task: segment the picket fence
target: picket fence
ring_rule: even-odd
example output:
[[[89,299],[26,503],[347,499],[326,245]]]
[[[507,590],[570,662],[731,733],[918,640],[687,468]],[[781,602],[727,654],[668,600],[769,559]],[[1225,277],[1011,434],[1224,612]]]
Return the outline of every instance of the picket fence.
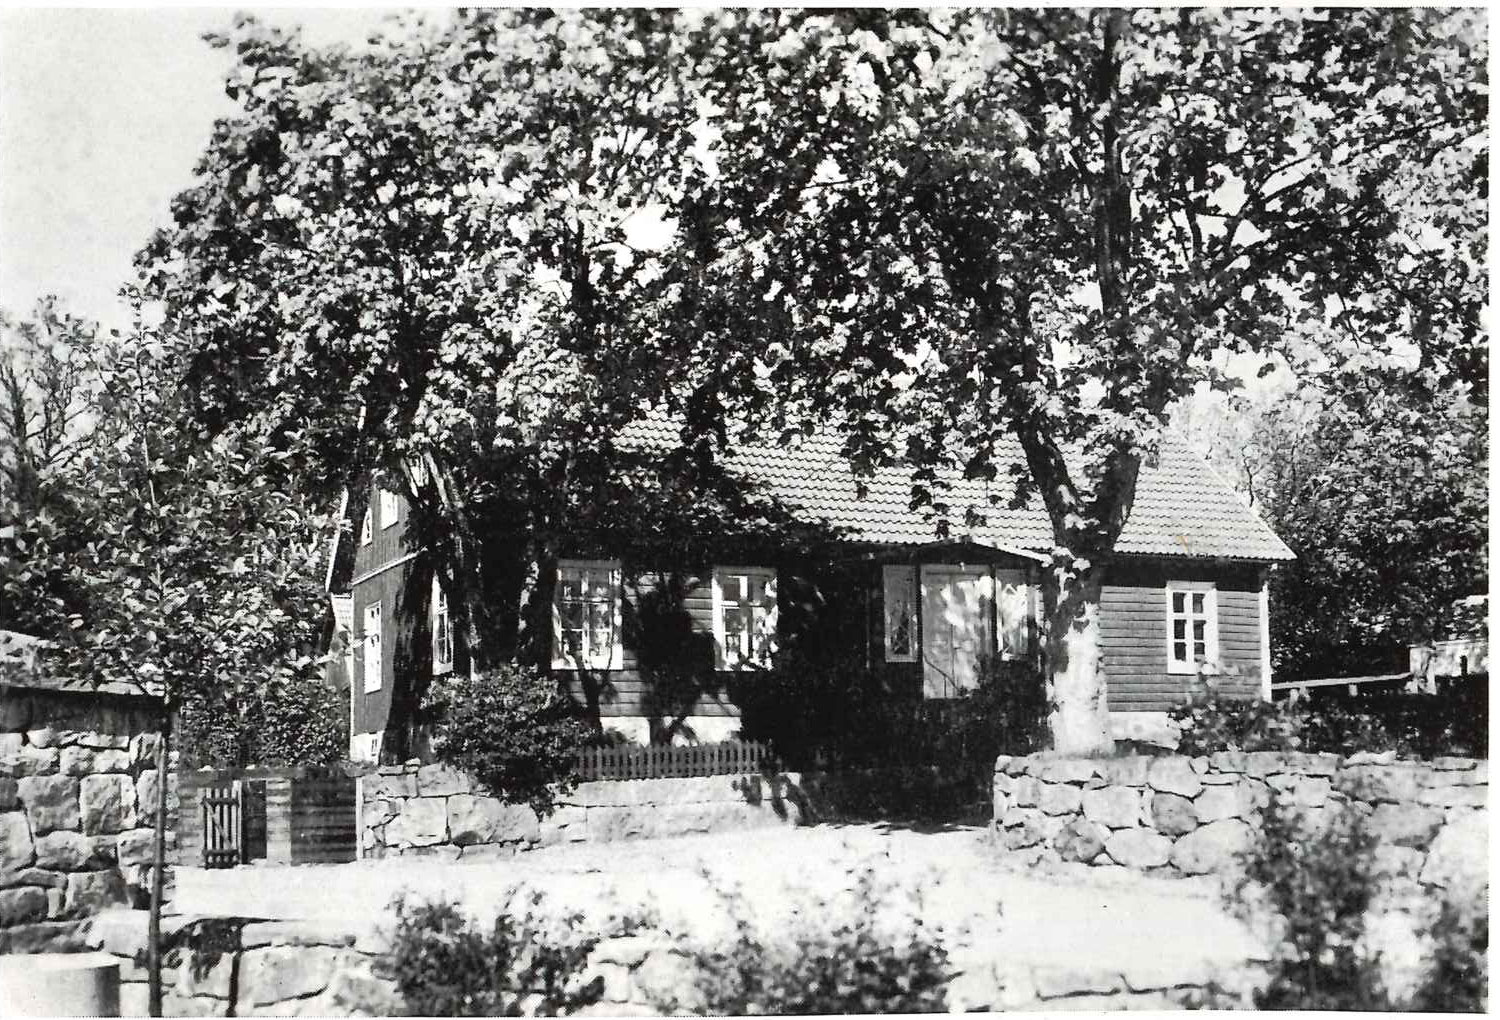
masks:
[[[770,757],[769,748],[762,742],[728,741],[691,745],[627,745],[586,749],[578,754],[579,777],[585,781],[607,781],[664,778],[683,778],[758,773]]]

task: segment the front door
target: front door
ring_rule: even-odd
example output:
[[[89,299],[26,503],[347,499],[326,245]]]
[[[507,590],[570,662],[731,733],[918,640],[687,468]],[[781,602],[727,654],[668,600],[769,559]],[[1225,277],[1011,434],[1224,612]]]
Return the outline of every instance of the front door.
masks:
[[[993,599],[991,578],[986,567],[939,564],[921,566],[922,626],[922,648],[924,672],[924,696],[928,698],[950,698],[977,685],[980,657],[992,650]]]

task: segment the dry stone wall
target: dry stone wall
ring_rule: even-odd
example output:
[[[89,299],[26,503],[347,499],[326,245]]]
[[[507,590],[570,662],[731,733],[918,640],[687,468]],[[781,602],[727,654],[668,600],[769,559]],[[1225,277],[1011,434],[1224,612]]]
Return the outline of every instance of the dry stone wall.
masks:
[[[1274,796],[1288,798],[1312,817],[1348,800],[1363,806],[1380,841],[1379,855],[1390,874],[1443,889],[1486,880],[1488,762],[1464,758],[1440,758],[1430,762],[1400,761],[1387,754],[1336,755],[1281,752],[1223,752],[1205,756],[1134,756],[1088,760],[1039,755],[998,758],[994,778],[994,836],[1006,850],[1099,866],[1115,865],[1149,873],[1199,875],[1223,872],[1249,841],[1258,813]]]
[[[76,949],[82,921],[101,910],[124,904],[144,906],[149,896],[153,842],[152,813],[156,800],[156,769],[159,722],[154,704],[141,698],[0,685],[0,952],[33,952]],[[169,781],[169,795],[175,796],[175,774]]]
[[[513,853],[549,845],[656,837],[799,823],[802,816],[799,776],[744,775],[583,783],[562,798],[556,811],[542,820],[527,805],[508,805],[486,792],[468,776],[443,764],[385,766],[360,780],[360,836],[364,857],[425,856],[452,859]]]

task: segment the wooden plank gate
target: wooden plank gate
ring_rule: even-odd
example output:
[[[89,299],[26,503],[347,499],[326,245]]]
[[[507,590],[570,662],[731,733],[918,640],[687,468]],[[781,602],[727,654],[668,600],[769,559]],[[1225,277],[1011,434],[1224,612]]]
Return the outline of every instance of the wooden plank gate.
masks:
[[[231,868],[245,859],[244,797],[241,781],[234,780],[207,786],[201,792],[201,804],[203,843],[203,860],[205,868]]]

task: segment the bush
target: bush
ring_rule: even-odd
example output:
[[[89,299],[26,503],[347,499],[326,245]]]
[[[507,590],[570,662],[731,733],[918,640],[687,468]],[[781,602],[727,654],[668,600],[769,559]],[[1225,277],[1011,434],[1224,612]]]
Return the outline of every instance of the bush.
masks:
[[[1278,797],[1265,810],[1254,841],[1242,858],[1239,879],[1226,887],[1225,905],[1245,922],[1272,918],[1277,929],[1269,941],[1274,947],[1269,983],[1256,993],[1256,1007],[1264,1009],[1330,1010],[1366,1010],[1390,1008],[1378,968],[1378,955],[1366,949],[1367,916],[1376,891],[1375,840],[1358,809],[1349,804],[1327,809],[1322,825],[1316,824]]]
[[[1393,751],[1405,757],[1429,758],[1441,755],[1484,756],[1487,752],[1487,706],[1472,704],[1473,699],[1455,695],[1388,694],[1350,701],[1326,699],[1271,702],[1223,698],[1210,691],[1194,695],[1169,713],[1180,729],[1179,753],[1197,755],[1227,750],[1329,752],[1346,756],[1359,751],[1376,752]]]
[[[554,810],[556,794],[569,791],[577,784],[576,755],[591,733],[553,681],[531,669],[504,665],[474,676],[457,672],[435,680],[428,699],[437,722],[433,745],[438,758],[474,776],[496,796],[507,803],[528,803],[542,816]]]
[[[847,900],[819,897],[799,914],[800,922],[782,939],[768,945],[747,917],[749,911],[738,891],[720,892],[734,924],[734,935],[727,946],[714,949],[686,948],[703,976],[692,1011],[709,1015],[814,1015],[938,1012],[946,1010],[946,986],[952,976],[947,951],[940,937],[924,928],[915,914],[899,924],[887,916],[894,906],[893,889],[880,887],[868,870],[860,876]],[[665,1007],[677,1012],[686,1004],[678,1002]]]
[[[572,914],[553,922],[543,918],[540,895],[533,895],[518,916],[507,910],[487,932],[476,925],[452,902],[414,903],[401,898],[392,903],[397,918],[388,949],[375,961],[377,974],[394,981],[410,1016],[488,1016],[555,1015],[597,1002],[602,994],[602,981],[583,982],[581,977],[589,955],[602,939],[632,932],[641,922],[626,920],[605,933],[585,933],[581,914]]]
[[[1427,970],[1408,1007],[1414,1011],[1482,1013],[1487,1011],[1487,974],[1488,918],[1487,905],[1482,901],[1465,907],[1445,899],[1439,906],[1437,915],[1427,930],[1431,943],[1427,959]]]
[[[232,686],[190,692],[181,708],[178,729],[179,747],[186,767],[237,767],[249,765],[314,766],[335,764],[347,757],[349,716],[347,701],[316,673],[302,673],[265,690],[235,691]]]

